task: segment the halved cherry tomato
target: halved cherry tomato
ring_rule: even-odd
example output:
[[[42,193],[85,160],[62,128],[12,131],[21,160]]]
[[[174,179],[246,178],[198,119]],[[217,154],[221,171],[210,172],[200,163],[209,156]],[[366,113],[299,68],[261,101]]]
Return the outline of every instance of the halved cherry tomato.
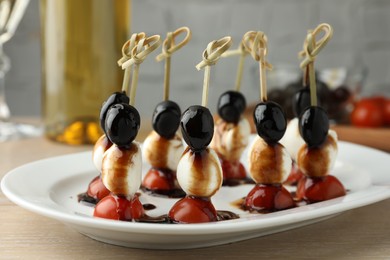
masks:
[[[221,160],[221,164],[223,172],[223,176],[224,180],[229,179],[245,179],[247,175],[244,167],[240,161],[235,161]]]
[[[288,190],[281,185],[265,184],[256,184],[254,188],[250,191],[245,199],[244,206],[246,210],[253,211],[260,211],[258,212],[267,211],[276,211],[295,207],[295,203],[292,196]]]
[[[361,127],[380,127],[384,125],[384,114],[382,105],[382,100],[374,99],[361,99],[356,105],[354,109],[351,114],[351,123],[356,126]]]
[[[313,203],[327,200],[343,196],[346,194],[346,190],[340,181],[334,176],[328,175],[329,176],[315,178],[305,177],[300,180],[297,187],[297,191],[296,195],[298,200],[305,200],[310,203]]]
[[[96,206],[94,212],[94,217],[104,218],[108,219],[128,221],[140,219],[145,213],[142,205],[138,198],[137,194],[130,200],[128,200],[124,197],[115,196],[113,195],[108,195],[101,200]]]
[[[386,97],[378,95],[374,96],[368,98],[363,99],[365,100],[368,100],[376,103],[380,105],[381,106],[383,106],[387,99],[386,98]]]
[[[217,213],[214,207],[209,198],[203,198],[191,196],[187,196],[176,202],[169,212],[169,217],[173,222],[178,223],[199,223],[212,222],[217,221]]]
[[[390,126],[390,99],[387,99],[384,103],[383,107],[384,119],[386,125],[389,126]]]
[[[91,181],[88,187],[87,193],[88,195],[89,196],[99,201],[110,194],[110,192],[104,185],[99,175]]]
[[[175,177],[174,172],[168,171],[163,172],[155,168],[151,168],[148,172],[144,178],[142,183],[143,187],[144,187],[150,190],[171,190],[175,188]]]

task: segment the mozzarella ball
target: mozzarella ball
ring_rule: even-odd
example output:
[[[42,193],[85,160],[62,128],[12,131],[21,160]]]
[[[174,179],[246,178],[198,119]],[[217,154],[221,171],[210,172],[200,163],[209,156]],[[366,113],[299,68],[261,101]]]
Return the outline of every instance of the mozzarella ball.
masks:
[[[143,144],[142,150],[143,158],[153,167],[161,169],[169,169],[173,171],[176,171],[178,163],[180,159],[184,149],[183,144],[181,138],[177,134],[171,139],[167,139],[161,136],[153,130],[145,140]]]
[[[230,161],[236,161],[240,160],[243,151],[248,144],[248,139],[251,131],[249,123],[246,118],[242,117],[237,124],[227,122],[221,119],[217,120],[214,129],[214,136],[210,145],[210,147],[216,151],[222,159]]]
[[[133,141],[129,148],[120,148],[116,145],[111,146],[105,153],[103,157],[102,172],[101,178],[103,183],[113,194],[131,197],[137,192],[141,184],[142,172],[142,161],[141,150],[139,144]]]
[[[299,169],[307,176],[312,177],[322,177],[328,175],[330,170],[333,169],[334,164],[336,160],[338,151],[337,140],[337,135],[335,131],[329,130],[327,139],[320,147],[308,148],[307,144],[302,145],[298,153],[298,159],[297,161]]]
[[[179,162],[177,170],[177,179],[179,184],[186,194],[201,197],[211,197],[219,190],[222,185],[223,178],[221,165],[218,156],[214,150],[210,148],[207,148],[201,152],[194,153],[191,149],[187,148]]]
[[[299,128],[298,127],[299,120],[298,118],[294,118],[288,123],[286,131],[283,137],[280,141],[280,142],[287,150],[294,161],[298,160],[297,159],[297,155],[300,148],[305,142],[301,136],[299,132]]]
[[[104,153],[109,149],[112,145],[111,141],[108,139],[106,135],[102,135],[97,141],[94,146],[93,150],[92,155],[93,162],[98,171],[101,172],[102,168],[102,162]]]
[[[253,142],[249,150],[249,171],[252,178],[256,183],[263,184],[278,184],[282,183],[287,180],[291,170],[292,164],[292,160],[289,154],[285,148],[281,144],[277,143],[271,146],[258,136]]]

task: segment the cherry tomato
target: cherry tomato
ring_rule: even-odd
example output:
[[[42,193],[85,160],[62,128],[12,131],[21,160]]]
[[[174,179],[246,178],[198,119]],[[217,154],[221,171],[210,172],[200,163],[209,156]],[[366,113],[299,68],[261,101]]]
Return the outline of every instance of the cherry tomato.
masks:
[[[354,109],[351,114],[351,123],[356,126],[361,127],[380,127],[384,125],[384,115],[383,110],[381,105],[382,101],[380,101],[373,99],[363,99],[357,103]]]
[[[288,191],[281,185],[272,185],[256,184],[254,188],[249,192],[245,200],[244,205],[245,208],[250,211],[260,211],[258,212],[267,211],[274,211],[286,209],[295,207],[295,203],[292,196],[289,191]]]
[[[174,204],[169,213],[169,217],[173,222],[180,223],[201,223],[217,221],[217,214],[215,209],[209,198],[202,198],[190,196],[187,196]]]
[[[335,177],[331,175],[327,175],[329,176],[315,178],[305,177],[300,180],[297,187],[297,194],[296,194],[298,201],[303,199],[311,203],[328,200],[342,196],[346,195],[346,190],[340,181]]]
[[[247,175],[244,167],[241,163],[240,161],[235,161],[221,160],[221,164],[223,172],[223,176],[224,180],[229,179],[245,179]]]
[[[110,192],[104,185],[99,175],[91,181],[88,187],[87,194],[91,197],[99,201],[110,194]]]
[[[101,200],[96,206],[94,212],[94,217],[104,218],[108,219],[129,221],[134,220],[140,219],[144,214],[144,210],[142,205],[137,196],[133,196],[132,200],[128,200],[124,197],[120,197],[112,195],[108,195]]]
[[[171,172],[166,174],[163,172],[157,169],[153,168],[151,168],[148,172],[143,180],[142,185],[146,188],[150,190],[171,190],[175,188],[174,185],[175,176]]]
[[[386,98],[383,96],[377,95],[379,96],[374,96],[367,98],[364,99],[367,100],[368,100],[375,103],[379,104],[380,106],[384,106],[385,102],[386,102]]]
[[[389,126],[390,126],[390,99],[387,99],[384,103],[383,107],[384,119],[386,125]]]

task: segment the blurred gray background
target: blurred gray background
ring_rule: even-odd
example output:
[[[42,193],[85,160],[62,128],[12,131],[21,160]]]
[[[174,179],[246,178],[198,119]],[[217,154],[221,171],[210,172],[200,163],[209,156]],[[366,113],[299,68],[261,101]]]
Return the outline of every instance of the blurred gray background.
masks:
[[[191,28],[193,35],[192,41],[172,57],[171,99],[178,101],[182,108],[195,104],[200,104],[203,78],[203,71],[196,71],[195,66],[201,59],[201,54],[209,42],[231,34],[234,42],[232,48],[236,48],[244,33],[250,30],[261,30],[267,34],[269,41],[269,62],[277,68],[285,63],[297,68],[300,64],[296,54],[301,50],[307,30],[313,28],[322,22],[330,23],[334,28],[334,37],[324,51],[319,54],[316,64],[317,68],[341,67],[368,68],[368,73],[363,90],[363,95],[380,94],[390,95],[390,1],[382,0],[292,0],[288,1],[278,0],[217,0],[212,1],[202,0],[194,1],[182,0],[132,0],[132,19],[131,24],[132,32],[144,31],[148,34],[160,34],[165,38],[166,32],[185,25]],[[12,69],[6,76],[6,95],[12,114],[18,116],[41,116],[40,37],[39,0],[31,0],[25,15],[14,36],[3,48],[11,60]],[[155,106],[162,98],[163,74],[163,63],[157,63],[153,60],[160,50],[145,61],[140,72],[136,104],[142,116],[150,116]],[[218,97],[223,91],[233,88],[238,60],[238,56],[226,59],[222,59],[212,68],[211,77],[209,103],[212,110]],[[259,97],[258,82],[258,66],[249,56],[246,60],[242,90],[249,102],[255,102]]]

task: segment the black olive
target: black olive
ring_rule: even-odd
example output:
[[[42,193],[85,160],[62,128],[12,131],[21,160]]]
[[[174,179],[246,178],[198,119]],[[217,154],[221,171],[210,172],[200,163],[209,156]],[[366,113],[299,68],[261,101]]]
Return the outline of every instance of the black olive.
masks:
[[[295,117],[299,117],[304,110],[311,105],[310,89],[309,87],[305,87],[297,91],[293,97],[293,112]]]
[[[284,103],[277,102],[278,101],[273,99],[269,95],[268,99],[274,101],[281,105],[284,109],[286,117],[286,118],[291,119],[295,117],[294,112],[294,101],[292,97],[294,96],[296,92],[303,88],[302,82],[302,78],[299,81],[293,82],[286,86],[285,91],[284,89],[285,101]]]
[[[157,105],[154,111],[152,118],[152,125],[154,130],[161,136],[167,139],[171,139],[175,134],[180,124],[181,112],[180,108],[177,103],[168,100],[162,102]]]
[[[208,108],[201,106],[190,106],[183,114],[181,120],[181,131],[184,139],[187,144],[194,152],[198,152],[204,150],[212,140],[214,132],[214,123],[212,115]]]
[[[338,104],[345,102],[349,99],[351,95],[351,91],[345,86],[340,86],[336,88],[336,89],[332,91],[331,95],[331,99],[332,101],[337,103]]]
[[[333,102],[331,94],[332,94],[332,92],[326,83],[318,80],[316,85],[317,87],[318,103],[317,105],[321,107],[326,111],[328,111],[329,107],[333,106]]]
[[[285,108],[285,106],[286,98],[290,98],[286,95],[286,91],[284,89],[280,88],[274,88],[268,92],[268,100],[272,101],[279,104],[281,107]]]
[[[107,113],[105,124],[107,135],[111,142],[114,143],[120,147],[126,147],[130,145],[132,141],[137,137],[138,131],[140,127],[140,116],[136,108],[126,103],[122,103],[120,104],[116,104],[111,106]]]
[[[302,79],[299,80],[291,83],[286,86],[285,91],[285,96],[290,97],[291,97],[298,91],[304,87],[302,83]]]
[[[276,102],[269,101],[259,103],[256,107],[253,114],[254,118],[255,125],[259,136],[263,138],[266,142],[270,144],[274,144],[278,142],[283,136],[286,130],[287,124],[287,120],[282,108]]]
[[[116,104],[125,103],[129,103],[129,97],[127,96],[125,91],[121,92],[115,92],[109,96],[109,98],[104,102],[100,111],[100,123],[101,127],[106,134],[105,125],[105,121],[107,113],[107,112],[112,105]]]
[[[246,102],[245,98],[240,92],[234,91],[228,91],[224,93],[219,97],[217,108],[218,109],[218,113],[222,119],[223,119],[227,122],[232,123],[238,123],[239,120],[241,115],[244,111],[246,107]]]
[[[303,112],[299,119],[299,130],[300,134],[310,148],[317,147],[323,144],[327,137],[329,128],[329,122],[328,117],[326,112],[323,108],[316,106],[310,106]]]

